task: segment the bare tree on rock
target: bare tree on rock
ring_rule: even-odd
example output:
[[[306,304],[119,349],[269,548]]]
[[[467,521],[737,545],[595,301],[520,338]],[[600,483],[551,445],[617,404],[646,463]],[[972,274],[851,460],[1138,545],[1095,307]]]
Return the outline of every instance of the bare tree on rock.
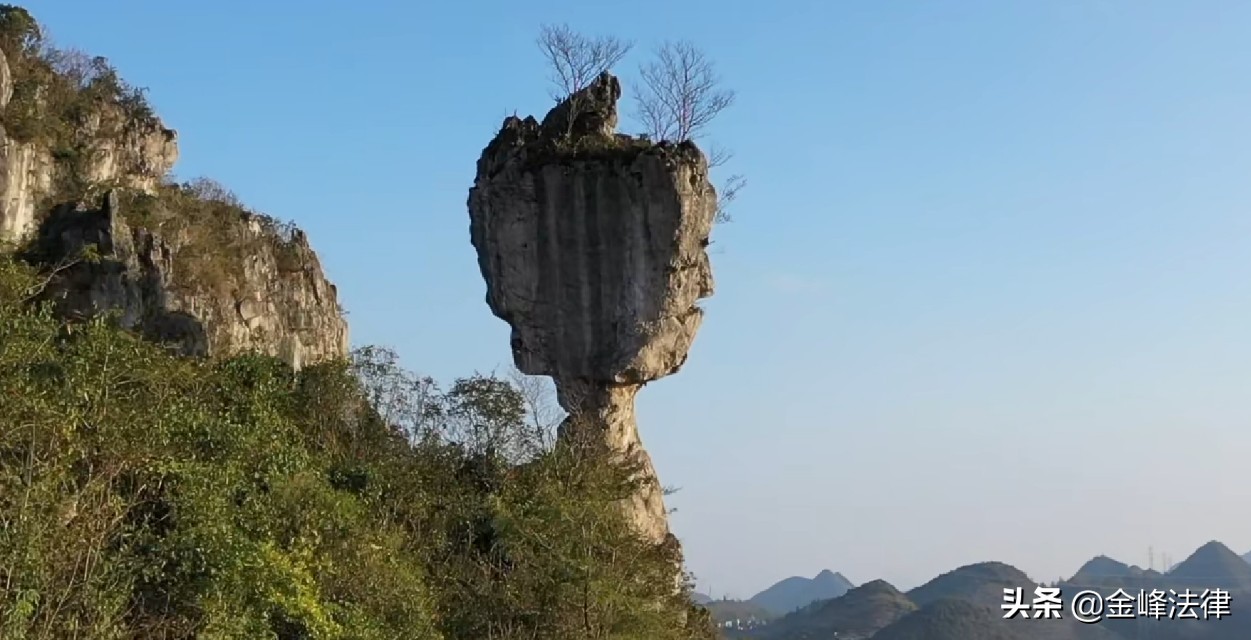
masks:
[[[636,95],[638,118],[653,139],[679,142],[699,138],[709,123],[734,102],[735,92],[723,88],[712,63],[703,52],[689,42],[665,42],[657,48],[654,60],[641,66],[640,73],[644,86]]]
[[[583,105],[577,103],[578,92],[589,85],[601,74],[608,71],[622,60],[633,47],[633,43],[613,36],[589,36],[578,33],[567,25],[542,25],[536,43],[544,56],[550,71],[551,96],[557,103],[570,99],[567,121],[571,127],[581,112]]]
[[[735,101],[735,91],[723,87],[712,63],[702,51],[687,41],[668,41],[658,47],[653,60],[640,66],[639,71],[643,86],[635,94],[636,117],[653,140],[686,141],[702,137],[708,125]],[[717,222],[730,220],[726,208],[746,183],[742,175],[729,176],[718,195]],[[713,146],[709,151],[709,169],[715,168],[726,163],[733,155],[727,150]]]
[[[740,191],[746,184],[746,178],[740,174],[733,174],[724,181],[717,194],[717,206],[715,214],[715,221],[719,223],[729,222],[731,218],[728,208]],[[714,146],[710,147],[708,155],[708,165],[710,170],[723,165],[729,161],[733,156],[732,152],[722,147]]]

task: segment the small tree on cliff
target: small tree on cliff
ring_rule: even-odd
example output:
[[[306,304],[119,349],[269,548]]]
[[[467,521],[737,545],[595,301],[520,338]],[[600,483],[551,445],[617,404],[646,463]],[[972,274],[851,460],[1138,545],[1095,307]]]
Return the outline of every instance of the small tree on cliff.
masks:
[[[635,94],[636,117],[653,139],[679,142],[698,139],[704,135],[706,127],[723,111],[734,104],[735,92],[724,87],[712,63],[702,51],[689,42],[668,40],[657,48],[654,59],[640,66],[639,73],[643,85]],[[728,221],[729,217],[726,208],[745,184],[744,176],[734,175],[727,179],[718,195],[717,218],[719,222]],[[726,163],[733,155],[727,150],[713,146],[709,152],[709,167],[715,168]]]
[[[561,101],[586,86],[603,72],[608,71],[625,57],[633,47],[633,43],[611,36],[590,37],[573,31],[569,25],[542,25],[537,43],[550,67],[551,75],[549,79],[553,86],[551,94],[554,100]]]
[[[702,136],[707,125],[734,102],[735,93],[723,87],[712,63],[702,51],[689,42],[664,42],[656,51],[654,60],[640,66],[641,88],[635,94],[636,109],[635,116],[651,139],[677,142],[696,139]],[[570,99],[566,121],[571,130],[585,106],[577,102],[577,92],[592,83],[600,74],[613,68],[632,50],[634,43],[611,36],[593,37],[577,33],[567,25],[542,25],[537,42],[550,70],[551,96],[558,102]],[[727,207],[746,183],[742,175],[733,175],[727,179],[719,191],[716,215],[717,222],[729,221]],[[709,150],[709,168],[723,166],[733,155],[727,150],[711,146]]]
[[[640,66],[640,75],[644,86],[636,95],[637,117],[653,139],[679,141],[692,140],[702,136],[707,125],[735,101],[735,93],[731,90],[723,88],[712,63],[703,52],[689,42],[664,42],[656,49],[655,59]]]
[[[545,58],[550,70],[551,96],[557,103],[570,99],[567,121],[571,128],[584,107],[577,100],[577,92],[587,86],[602,73],[609,70],[622,60],[633,47],[633,43],[613,36],[588,36],[576,32],[567,25],[545,25],[541,26],[537,44]]]
[[[0,4],[0,47],[8,57],[12,58],[24,55],[36,55],[44,44],[44,34],[38,23],[27,10],[19,6],[8,4]],[[8,64],[14,64],[11,59]]]

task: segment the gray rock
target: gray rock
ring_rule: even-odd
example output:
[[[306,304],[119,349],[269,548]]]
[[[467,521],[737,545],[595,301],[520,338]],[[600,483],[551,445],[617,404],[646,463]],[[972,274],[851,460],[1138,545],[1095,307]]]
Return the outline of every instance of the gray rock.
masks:
[[[348,329],[337,301],[337,289],[323,276],[318,259],[301,232],[284,239],[258,219],[242,212],[233,224],[233,241],[247,247],[236,263],[229,264],[229,283],[214,282],[187,272],[197,268],[184,254],[214,249],[190,244],[188,233],[165,237],[160,232],[126,224],[116,192],[108,192],[97,209],[63,205],[42,223],[37,240],[39,259],[48,265],[65,264],[82,254],[84,247],[95,245],[99,260],[78,262],[60,272],[43,295],[54,302],[60,315],[67,317],[88,317],[114,312],[120,324],[151,339],[171,345],[184,355],[199,356],[256,351],[278,357],[295,366],[346,356],[348,349]],[[232,261],[231,257],[214,257],[221,262]]]
[[[595,83],[556,106],[540,125],[534,118],[508,118],[480,157],[476,180],[468,199],[471,238],[487,288],[486,300],[493,313],[510,324],[514,362],[523,373],[553,377],[561,404],[573,417],[563,431],[566,438],[576,431],[589,433],[616,451],[640,461],[653,480],[654,471],[641,444],[634,415],[634,396],[644,384],[676,372],[682,366],[703,317],[697,301],[713,294],[711,266],[706,250],[717,204],[704,154],[693,144],[654,143],[613,132],[621,89],[617,79],[605,73]],[[640,529],[660,542],[668,533],[661,491],[654,486],[637,497],[629,509]],[[569,113],[577,113],[574,126],[568,126]]]
[[[618,123],[617,102],[622,94],[619,80],[605,71],[586,87],[568,97],[552,109],[544,119],[541,126],[544,135],[551,138],[570,137],[576,138],[589,135],[612,136]]]

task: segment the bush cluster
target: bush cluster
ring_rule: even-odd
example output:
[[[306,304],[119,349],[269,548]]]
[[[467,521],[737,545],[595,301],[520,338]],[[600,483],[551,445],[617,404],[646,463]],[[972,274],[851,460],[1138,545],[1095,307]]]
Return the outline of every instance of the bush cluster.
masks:
[[[447,391],[400,368],[393,354],[383,349],[361,349],[352,359],[293,371],[275,359],[252,355],[205,361],[176,358],[102,320],[70,324],[29,303],[42,278],[29,268],[5,257],[0,260],[0,500],[0,637],[16,640],[42,638],[233,638],[652,639],[708,637],[707,620],[675,586],[675,551],[640,540],[626,523],[615,501],[630,490],[629,470],[589,452],[550,443],[517,385],[492,376],[475,376],[456,381]]]

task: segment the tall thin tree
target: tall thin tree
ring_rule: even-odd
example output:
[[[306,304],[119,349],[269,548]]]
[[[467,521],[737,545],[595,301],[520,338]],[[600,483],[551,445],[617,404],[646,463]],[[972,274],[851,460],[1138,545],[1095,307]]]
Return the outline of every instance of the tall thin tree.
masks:
[[[654,60],[640,66],[640,75],[644,86],[635,95],[637,117],[651,137],[658,140],[684,141],[699,138],[707,125],[735,101],[735,91],[723,88],[712,63],[701,50],[686,41],[669,41],[657,48]]]
[[[652,60],[640,66],[639,72],[643,87],[635,93],[636,117],[651,139],[678,142],[697,139],[704,135],[709,124],[735,101],[735,92],[722,86],[722,82],[711,60],[693,44],[683,41],[668,41],[658,47]],[[718,194],[716,222],[730,221],[728,207],[747,182],[742,175],[734,174],[725,181]],[[709,169],[725,165],[733,155],[728,150],[713,146],[709,152]]]

